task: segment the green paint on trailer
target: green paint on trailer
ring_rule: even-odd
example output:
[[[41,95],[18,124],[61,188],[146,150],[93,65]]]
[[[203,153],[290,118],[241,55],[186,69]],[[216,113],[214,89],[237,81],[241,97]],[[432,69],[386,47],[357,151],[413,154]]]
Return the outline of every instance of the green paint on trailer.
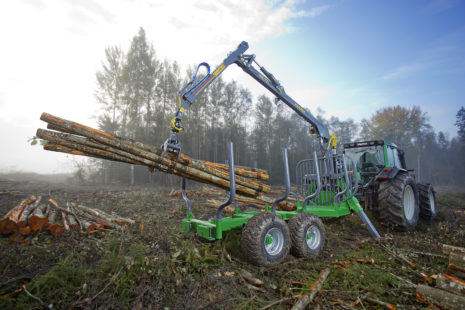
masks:
[[[208,240],[217,240],[222,239],[223,233],[235,229],[241,228],[246,224],[249,219],[260,212],[256,211],[244,212],[241,211],[233,213],[232,217],[223,217],[221,221],[213,220],[200,220],[193,217],[192,213],[188,213],[186,217],[182,222],[182,229],[185,231],[194,231],[200,236]],[[276,215],[287,221],[295,215],[299,213],[308,213],[316,215],[320,217],[338,217],[348,215],[353,212],[357,213],[362,209],[358,201],[354,196],[352,198],[339,205],[319,206],[308,205],[306,210],[303,210],[301,202],[297,203],[297,211],[276,211]],[[266,209],[270,210],[270,206],[266,206]]]

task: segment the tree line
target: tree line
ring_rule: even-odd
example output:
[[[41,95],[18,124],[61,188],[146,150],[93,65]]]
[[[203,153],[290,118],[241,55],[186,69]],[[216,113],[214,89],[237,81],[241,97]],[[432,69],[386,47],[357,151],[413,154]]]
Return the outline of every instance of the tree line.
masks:
[[[269,97],[262,95],[255,100],[249,90],[234,81],[226,82],[220,77],[210,85],[185,114],[183,121],[184,130],[180,134],[183,152],[194,158],[223,163],[227,158],[227,143],[231,140],[234,144],[235,160],[237,164],[262,168],[269,171],[271,184],[283,184],[284,169],[281,150],[284,146],[288,149],[291,177],[295,178],[293,169],[298,161],[310,157],[314,151],[319,151],[321,147],[317,139],[309,133],[309,124],[284,105],[275,105]],[[98,125],[101,130],[160,147],[170,134],[169,122],[177,109],[177,93],[191,78],[196,68],[192,67],[182,74],[177,61],[159,60],[152,44],[147,41],[145,31],[141,28],[133,38],[127,52],[116,46],[107,48],[101,69],[96,73],[97,86],[94,96],[102,108],[97,116]],[[325,112],[318,108],[316,116],[338,139],[340,148],[347,142],[361,140],[384,139],[395,143],[405,150],[408,167],[415,169],[420,180],[445,185],[456,185],[465,184],[465,177],[463,161],[465,157],[465,111],[463,107],[457,114],[458,137],[450,138],[442,132],[436,133],[430,124],[427,114],[416,106],[409,108],[394,106],[380,109],[369,118],[356,123],[353,119],[342,120],[337,117],[325,117]],[[157,172],[153,173],[144,168],[100,160],[90,160],[87,166],[80,166],[76,174],[80,180],[86,178],[83,172],[87,170],[87,178],[102,183],[140,184],[144,183],[173,184],[178,178]]]

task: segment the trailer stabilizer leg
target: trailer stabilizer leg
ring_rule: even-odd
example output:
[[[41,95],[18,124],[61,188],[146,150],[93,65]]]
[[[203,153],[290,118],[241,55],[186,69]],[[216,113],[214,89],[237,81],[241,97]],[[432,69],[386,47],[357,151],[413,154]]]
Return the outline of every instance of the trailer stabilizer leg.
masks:
[[[372,237],[376,239],[380,238],[380,236],[376,229],[372,223],[363,210],[361,210],[357,213],[362,221],[366,226],[368,230]]]

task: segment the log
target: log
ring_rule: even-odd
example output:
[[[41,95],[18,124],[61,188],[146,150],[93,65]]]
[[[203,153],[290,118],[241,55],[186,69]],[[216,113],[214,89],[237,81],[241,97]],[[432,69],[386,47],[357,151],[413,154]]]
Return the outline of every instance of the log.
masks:
[[[312,301],[323,285],[330,273],[330,269],[326,268],[320,272],[319,279],[311,286],[311,290],[309,294],[301,297],[292,308],[292,310],[302,310],[306,308],[308,304]]]
[[[24,227],[20,227],[19,226],[18,231],[21,235],[26,236],[30,234],[32,230],[30,226],[22,226]]]
[[[442,248],[442,252],[445,254],[456,253],[465,255],[465,248],[461,247],[454,246],[445,244],[443,244]]]
[[[116,228],[116,226],[111,222],[119,223],[117,224],[122,225],[118,219],[107,214],[102,211],[92,210],[94,209],[92,209],[78,204],[77,203],[76,208],[80,210],[81,212],[86,213],[89,218],[99,224],[112,228]]]
[[[79,226],[76,220],[74,215],[70,214],[68,214],[67,217],[67,219],[71,228],[73,228],[73,229],[78,227]]]
[[[82,231],[83,227],[83,226],[78,216],[77,216],[74,208],[73,205],[68,202],[67,205],[67,210],[69,210],[71,215],[73,216],[79,226]]]
[[[2,234],[9,234],[18,231],[18,227],[17,223],[21,214],[25,207],[34,201],[35,197],[33,196],[28,199],[23,200],[6,214],[0,221],[0,230]],[[34,200],[30,199],[34,197]]]
[[[19,228],[25,227],[26,226],[28,222],[28,218],[31,213],[39,204],[42,198],[40,195],[38,198],[36,198],[35,202],[31,203],[25,207],[21,215],[17,224]]]
[[[462,280],[448,274],[440,274],[436,280],[436,286],[441,289],[460,295],[464,295],[465,297],[465,280]]]
[[[462,309],[465,304],[465,297],[457,295],[441,289],[431,287],[426,285],[421,284],[417,286],[416,294],[417,292],[417,299],[423,302],[427,303],[432,304],[441,308],[450,309]]]
[[[136,155],[143,158],[169,168],[172,173],[180,175],[185,174],[188,178],[192,178],[196,180],[201,179],[204,183],[215,184],[228,190],[229,186],[229,176],[211,169],[199,161],[191,159],[184,155],[177,157],[172,154],[164,153],[163,150],[137,142],[132,142],[98,130],[70,121],[62,119],[46,113],[43,113],[40,119],[46,122],[64,128],[68,132],[91,139],[95,142]],[[266,189],[266,186],[258,183],[248,182],[259,187],[254,191],[246,191],[249,196],[257,196]],[[51,134],[39,131],[38,134],[45,134],[51,136]],[[223,181],[217,180],[224,177]],[[238,184],[242,181],[238,178]],[[239,191],[243,189],[238,186]]]
[[[448,268],[451,269],[456,270],[461,272],[465,272],[465,255],[460,253],[452,252],[449,255],[449,263]]]
[[[162,156],[162,152],[156,149],[156,153],[143,152],[129,142],[125,142],[133,147],[122,150],[115,146],[116,142],[112,146],[97,143],[88,138],[70,134],[61,133],[38,129],[36,135],[40,138],[51,142],[56,145],[61,145],[68,149],[79,151],[76,155],[89,154],[93,157],[102,158],[107,158],[111,160],[135,164],[140,164],[155,168],[164,172],[168,172],[174,167],[178,165],[178,169],[187,163],[199,170],[199,172],[207,173],[212,175],[229,181],[229,172],[220,169],[210,168],[204,164],[191,159],[187,160],[183,157],[186,160],[180,160],[182,164],[177,164],[178,158],[174,159],[169,155]],[[253,189],[259,191],[269,191],[270,187],[248,179],[236,175],[236,183]],[[161,163],[165,160],[165,163]]]
[[[57,213],[56,215],[56,210],[52,208],[50,208],[48,214],[47,220],[46,229],[50,230],[56,223],[56,219]]]
[[[63,220],[62,213],[58,211],[56,211],[56,215],[55,224],[52,225],[49,230],[52,235],[58,235],[64,232],[65,230]]]
[[[88,221],[84,220],[81,221],[83,226],[84,230],[86,230],[90,232],[92,232],[96,230],[94,224]]]
[[[32,230],[32,232],[36,232],[42,228],[46,225],[48,220],[43,213],[43,210],[46,208],[42,205],[35,208],[28,218],[28,222]]]
[[[101,210],[97,210],[89,208],[85,206],[81,205],[77,204],[79,205],[74,205],[79,209],[86,211],[84,212],[89,212],[89,213],[101,218],[106,219],[110,222],[115,222],[121,225],[125,223],[135,224],[135,221],[131,219],[122,217],[114,214],[111,215]]]
[[[19,243],[24,241],[24,239],[22,235],[18,233],[15,233],[11,235],[8,240],[9,243]]]
[[[70,230],[70,226],[68,222],[67,217],[68,213],[67,215],[64,211],[61,211],[61,213],[63,221],[63,225],[65,230],[68,231]]]
[[[84,151],[80,151],[72,148],[67,147],[63,145],[56,144],[50,143],[48,143],[43,146],[44,150],[45,150],[64,153],[68,154],[75,155],[90,157],[101,159],[103,159],[120,162],[124,162],[130,164],[138,165],[140,163],[139,162],[131,160],[121,156],[122,157],[113,156],[105,155],[107,156],[102,155],[98,155],[93,153],[88,153]]]
[[[246,167],[240,166],[235,166],[235,174],[249,178],[252,178],[260,180],[267,181],[269,180],[269,176],[266,170]],[[215,163],[201,160],[199,161],[209,167],[221,169],[225,171],[229,171],[229,166],[225,164],[223,164]]]

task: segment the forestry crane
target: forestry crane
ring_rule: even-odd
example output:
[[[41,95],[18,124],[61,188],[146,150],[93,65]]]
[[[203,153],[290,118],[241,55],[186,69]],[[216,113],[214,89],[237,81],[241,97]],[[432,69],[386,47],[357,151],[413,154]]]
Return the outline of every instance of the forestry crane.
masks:
[[[178,133],[182,131],[181,121],[184,113],[203,91],[230,65],[235,63],[267,89],[276,96],[275,101],[277,104],[281,100],[311,125],[310,133],[320,138],[320,143],[325,146],[327,151],[331,150],[335,152],[337,140],[335,136],[331,135],[326,127],[313,116],[310,112],[300,105],[286,93],[284,88],[276,78],[268,71],[263,67],[258,64],[255,60],[256,55],[252,54],[244,54],[249,47],[248,43],[244,41],[234,51],[230,52],[221,64],[210,74],[210,66],[204,62],[199,64],[193,77],[189,83],[179,92],[178,97],[179,108],[175,115],[170,122],[172,133],[163,146],[164,150],[170,152],[177,154],[181,151],[181,145],[178,139]],[[194,84],[194,82],[201,67],[206,67],[207,73],[201,80]],[[259,67],[260,71],[253,66],[254,62]]]

